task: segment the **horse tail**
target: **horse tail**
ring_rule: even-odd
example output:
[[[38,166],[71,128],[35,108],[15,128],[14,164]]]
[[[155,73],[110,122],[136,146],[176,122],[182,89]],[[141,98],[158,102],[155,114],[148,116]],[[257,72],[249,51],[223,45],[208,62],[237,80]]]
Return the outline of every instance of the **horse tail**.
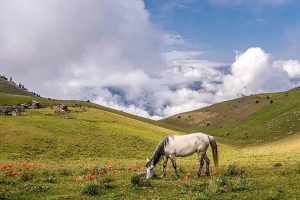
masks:
[[[209,143],[211,147],[212,151],[214,164],[216,169],[216,174],[218,174],[218,167],[219,169],[218,163],[219,159],[218,161],[218,150],[216,141],[214,137],[212,136],[208,136],[209,140]]]

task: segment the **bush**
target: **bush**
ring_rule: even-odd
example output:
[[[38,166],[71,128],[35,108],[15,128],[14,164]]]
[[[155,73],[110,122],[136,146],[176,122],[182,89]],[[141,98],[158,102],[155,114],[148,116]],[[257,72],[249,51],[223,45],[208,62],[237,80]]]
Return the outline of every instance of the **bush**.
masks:
[[[50,188],[47,186],[39,184],[38,185],[36,184],[31,184],[25,183],[24,186],[24,192],[28,194],[39,193],[43,193],[47,192]]]
[[[217,194],[234,191],[242,191],[246,190],[250,188],[250,184],[246,179],[242,177],[222,178],[216,177],[218,178],[213,178],[206,180],[202,183],[198,185],[196,185],[193,189],[194,192],[199,192],[209,196],[213,196]]]
[[[52,183],[57,183],[58,182],[56,178],[57,177],[51,176],[47,177],[45,180],[45,182]]]
[[[235,164],[231,164],[231,166],[230,164],[224,174],[226,176],[244,176],[246,173],[244,169],[240,168],[236,165]]]
[[[242,191],[246,190],[250,188],[250,183],[248,183],[248,181],[244,178],[239,177],[231,179],[230,178],[229,184],[232,192],[233,191]]]
[[[26,182],[27,181],[33,180],[35,178],[35,174],[31,171],[24,171],[24,172],[20,174],[20,178],[21,180]]]
[[[221,178],[211,178],[206,180],[202,183],[198,185],[194,186],[195,187],[191,190],[198,193],[200,193],[199,192],[204,194],[207,196],[211,196],[228,191],[226,188],[227,186],[226,180]]]
[[[90,182],[88,183],[83,187],[82,192],[83,194],[90,195],[94,196],[99,194],[101,189],[101,187],[98,183],[97,185],[97,182]]]
[[[279,163],[276,163],[272,166],[277,167],[281,167],[282,165],[282,164],[278,162]]]
[[[60,175],[63,176],[68,176],[72,175],[72,171],[71,171],[67,169],[60,169],[59,172]]]
[[[79,174],[82,175],[84,175],[90,173],[90,170],[88,168],[84,168],[86,169],[81,170]]]
[[[150,187],[151,185],[151,184],[150,180],[144,178],[146,177],[139,174],[138,174],[136,175],[135,175],[131,177],[131,181],[132,185],[136,188],[143,187]]]

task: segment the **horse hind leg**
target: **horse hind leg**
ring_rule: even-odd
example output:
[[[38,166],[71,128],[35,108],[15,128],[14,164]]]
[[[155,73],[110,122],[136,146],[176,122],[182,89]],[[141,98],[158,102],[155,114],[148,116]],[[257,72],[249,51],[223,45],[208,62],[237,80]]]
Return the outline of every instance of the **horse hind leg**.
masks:
[[[209,176],[210,176],[210,171],[209,167],[210,161],[206,154],[205,153],[204,159],[206,163],[206,175]]]
[[[170,158],[174,169],[175,170],[176,178],[179,178],[179,174],[177,170],[177,166],[175,157],[172,157]]]
[[[166,177],[166,170],[168,159],[168,157],[167,156],[163,156],[163,166],[162,173],[162,177]]]
[[[201,175],[202,170],[204,163],[204,155],[203,154],[199,154],[199,168],[197,174],[198,177],[202,176]]]

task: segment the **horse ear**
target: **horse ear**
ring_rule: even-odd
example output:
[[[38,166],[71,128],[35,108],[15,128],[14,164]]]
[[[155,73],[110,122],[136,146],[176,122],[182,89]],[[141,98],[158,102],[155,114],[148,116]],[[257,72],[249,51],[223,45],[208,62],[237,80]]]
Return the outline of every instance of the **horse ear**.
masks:
[[[147,160],[148,163],[150,161],[148,157]]]

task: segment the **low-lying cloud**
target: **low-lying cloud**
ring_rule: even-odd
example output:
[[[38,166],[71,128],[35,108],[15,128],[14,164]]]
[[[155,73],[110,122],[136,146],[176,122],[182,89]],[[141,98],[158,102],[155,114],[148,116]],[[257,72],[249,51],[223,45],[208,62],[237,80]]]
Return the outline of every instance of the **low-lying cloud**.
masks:
[[[232,64],[201,59],[203,52],[199,51],[176,50],[176,46],[185,45],[184,39],[179,35],[172,35],[161,30],[152,23],[149,18],[149,13],[145,10],[143,1],[99,0],[68,0],[64,1],[56,0],[0,0],[0,73],[8,76],[12,76],[33,90],[46,97],[90,100],[100,104],[149,118],[158,119],[178,113],[203,107],[220,101],[258,92],[268,92],[288,89],[299,84],[300,74],[300,62],[296,60],[282,60],[274,61],[271,56],[259,48],[252,48],[240,53]]]

